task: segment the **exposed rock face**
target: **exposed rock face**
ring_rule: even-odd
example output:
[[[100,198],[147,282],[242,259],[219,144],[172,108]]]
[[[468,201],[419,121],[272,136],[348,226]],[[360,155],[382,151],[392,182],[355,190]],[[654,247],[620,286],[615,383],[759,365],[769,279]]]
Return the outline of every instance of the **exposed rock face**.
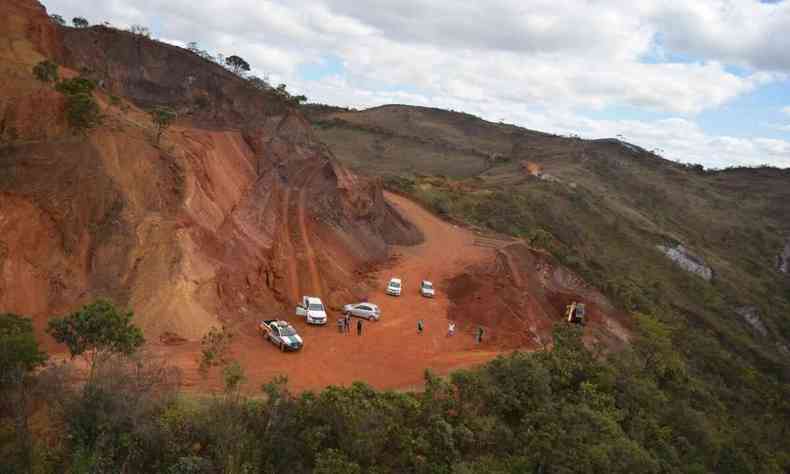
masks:
[[[788,238],[781,254],[777,258],[777,268],[779,272],[786,273],[790,273],[790,238]]]
[[[747,321],[752,327],[756,331],[763,336],[768,336],[768,331],[759,316],[758,308],[751,306],[746,306],[744,307],[735,308],[735,312]]]
[[[705,265],[704,261],[699,257],[689,252],[684,246],[680,245],[673,247],[658,245],[657,248],[680,267],[687,271],[695,274],[701,277],[707,281],[711,280],[713,276],[713,272],[711,268]]]
[[[42,60],[62,53],[59,31],[50,20],[43,6],[30,0],[4,0],[0,5],[0,147],[19,141],[39,140],[58,136],[65,131],[65,120],[63,114],[64,101],[61,95],[34,80],[31,73],[32,67]]]
[[[38,118],[20,126],[26,139],[0,148],[0,310],[30,315],[40,329],[48,316],[61,314],[102,295],[131,308],[151,340],[163,334],[194,339],[219,322],[282,315],[301,294],[327,295],[328,305],[338,305],[331,295],[351,295],[354,291],[354,268],[384,258],[389,243],[410,244],[422,240],[418,231],[395,212],[383,198],[381,182],[359,178],[338,165],[327,148],[313,137],[309,125],[299,113],[273,95],[251,89],[244,80],[186,51],[108,28],[55,30],[42,7],[32,0],[14,0],[0,4],[0,18],[15,18],[13,26],[0,31],[0,54],[19,56],[19,51],[31,51],[30,57],[5,63],[0,87],[0,121],[6,104],[13,104],[16,117]],[[62,117],[62,97],[48,85],[32,80],[31,66],[46,56],[58,58],[73,70],[62,68],[64,75],[86,70],[105,85],[94,94],[105,116],[104,124],[84,137],[68,135]],[[151,118],[137,106],[168,105],[180,110],[180,119],[165,135],[162,147],[154,147],[147,131]],[[124,107],[110,107],[109,93],[122,97]],[[197,95],[209,99],[206,109],[194,108]],[[65,47],[59,45],[59,35],[66,36]]]

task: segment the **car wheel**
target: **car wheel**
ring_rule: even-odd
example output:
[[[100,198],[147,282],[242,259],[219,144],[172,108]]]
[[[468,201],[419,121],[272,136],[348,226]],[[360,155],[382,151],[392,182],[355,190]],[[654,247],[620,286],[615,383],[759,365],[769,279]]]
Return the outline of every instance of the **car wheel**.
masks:
[[[285,352],[286,351],[286,347],[284,342],[280,343],[280,348],[282,352]]]

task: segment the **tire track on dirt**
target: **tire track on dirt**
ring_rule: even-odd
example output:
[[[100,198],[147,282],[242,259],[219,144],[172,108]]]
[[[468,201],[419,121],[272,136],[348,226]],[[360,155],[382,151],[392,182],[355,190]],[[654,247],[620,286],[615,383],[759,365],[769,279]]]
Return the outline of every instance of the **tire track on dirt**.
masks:
[[[324,290],[316,262],[316,253],[311,243],[307,227],[306,211],[308,186],[315,176],[322,168],[319,167],[312,171],[301,187],[299,194],[298,205],[298,214],[299,230],[304,249],[312,287],[310,290],[316,295],[323,295]]]
[[[298,301],[299,295],[298,271],[294,246],[291,237],[291,231],[289,223],[290,205],[290,198],[291,190],[290,186],[286,186],[283,195],[281,212],[283,217],[282,234],[282,241],[285,248],[284,257],[287,261],[290,296],[294,304]]]

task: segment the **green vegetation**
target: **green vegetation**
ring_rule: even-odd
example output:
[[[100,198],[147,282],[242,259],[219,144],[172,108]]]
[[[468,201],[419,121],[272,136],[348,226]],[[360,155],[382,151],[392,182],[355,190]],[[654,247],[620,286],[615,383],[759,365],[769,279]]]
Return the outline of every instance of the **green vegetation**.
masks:
[[[240,366],[234,363],[224,369],[226,392],[200,400],[177,395],[177,377],[162,361],[138,356],[116,356],[98,365],[95,376],[80,388],[68,383],[54,383],[46,370],[39,377],[48,390],[40,399],[63,432],[49,433],[49,444],[40,446],[30,458],[35,472],[58,472],[341,473],[489,473],[554,472],[659,473],[663,472],[782,473],[790,466],[786,440],[790,417],[789,387],[723,359],[713,370],[728,371],[740,401],[763,399],[772,412],[753,412],[746,406],[727,407],[693,369],[680,349],[681,331],[649,316],[638,316],[638,333],[632,349],[602,357],[583,346],[579,327],[561,324],[555,328],[553,350],[503,356],[480,368],[456,372],[444,380],[427,372],[423,393],[378,392],[361,383],[295,395],[288,390],[286,378],[279,377],[262,387],[259,396],[250,397],[239,391],[246,379]],[[12,441],[0,437],[0,448],[5,449]],[[696,342],[710,347],[710,341],[702,339]]]
[[[158,147],[162,135],[177,117],[177,113],[171,108],[163,106],[159,106],[152,109],[149,113],[152,117],[152,121],[155,127],[154,138],[154,144]]]
[[[49,60],[44,60],[35,65],[33,69],[33,73],[36,78],[40,81],[48,83],[51,82],[58,82],[59,78],[58,70],[59,66],[55,63]]]
[[[356,113],[335,109],[317,110],[311,118],[318,136],[330,145],[335,155],[362,173],[385,176],[386,187],[414,198],[439,215],[517,237],[546,250],[609,296],[621,309],[635,315],[643,337],[633,343],[633,353],[610,359],[622,380],[628,380],[627,393],[613,393],[618,410],[638,396],[644,413],[631,412],[619,421],[625,432],[648,450],[658,450],[675,457],[686,448],[667,448],[664,444],[682,441],[698,452],[673,469],[659,460],[663,472],[776,472],[787,468],[788,448],[776,443],[788,435],[787,426],[790,372],[786,351],[790,346],[790,280],[775,269],[776,258],[790,229],[788,171],[769,168],[713,170],[666,161],[651,152],[630,148],[614,140],[591,141],[547,135],[435,109],[389,106]],[[715,270],[710,283],[677,267],[655,247],[683,243]],[[769,334],[763,335],[734,310],[744,306],[754,306]],[[475,172],[466,149],[505,157]],[[437,143],[443,144],[444,157],[434,158]],[[523,161],[537,165],[538,175],[531,174]],[[768,466],[755,458],[776,455]],[[638,451],[628,451],[635,459],[643,457]],[[596,471],[596,467],[579,467],[579,471]],[[716,464],[709,463],[710,455],[720,457]],[[636,472],[654,469],[643,465]]]
[[[286,84],[279,84],[275,90],[278,95],[286,101],[294,105],[298,105],[303,103],[307,101],[306,96],[302,95],[292,96],[287,90]]]
[[[70,126],[77,131],[84,132],[100,124],[101,120],[101,115],[99,107],[93,97],[92,93],[96,86],[94,82],[86,78],[78,77],[59,82],[55,87],[58,91],[62,93],[67,97],[66,106],[66,115]]]
[[[56,14],[51,14],[50,17],[51,20],[58,25],[62,26],[66,26],[66,22],[64,18],[60,15]]]
[[[72,25],[73,24],[75,28],[86,28],[90,26],[90,23],[85,18],[81,17],[74,17],[72,21]]]
[[[130,26],[128,31],[133,34],[145,38],[151,38],[151,33],[148,27],[138,24]]]
[[[144,342],[142,332],[130,322],[133,316],[131,312],[119,312],[111,302],[104,300],[98,300],[65,317],[51,319],[48,324],[47,332],[58,342],[66,345],[72,357],[83,356],[88,360],[92,374],[97,365],[102,361],[114,355],[132,355]]]
[[[34,335],[31,319],[7,313],[0,314],[0,455],[4,461],[0,472],[29,471],[33,461],[31,457],[32,439],[28,424],[30,408],[32,371],[43,364],[47,359],[46,354],[41,351]]]
[[[231,71],[238,75],[250,71],[250,65],[242,58],[236,55],[231,55],[225,59],[225,65],[231,69]]]

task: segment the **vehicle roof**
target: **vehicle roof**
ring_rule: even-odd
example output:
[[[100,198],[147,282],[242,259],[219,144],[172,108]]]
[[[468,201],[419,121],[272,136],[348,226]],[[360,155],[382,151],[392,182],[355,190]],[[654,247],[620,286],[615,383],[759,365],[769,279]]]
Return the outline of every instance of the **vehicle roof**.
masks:
[[[396,282],[401,283],[401,279],[399,278],[392,278],[391,277],[390,282]]]
[[[322,304],[321,299],[317,297],[307,296],[305,297],[309,305],[310,304]]]
[[[432,286],[432,282],[427,280],[422,280],[422,284],[431,284]]]
[[[354,303],[353,306],[357,306],[364,305],[374,307],[378,307],[376,304],[368,302],[361,302],[359,303]]]

